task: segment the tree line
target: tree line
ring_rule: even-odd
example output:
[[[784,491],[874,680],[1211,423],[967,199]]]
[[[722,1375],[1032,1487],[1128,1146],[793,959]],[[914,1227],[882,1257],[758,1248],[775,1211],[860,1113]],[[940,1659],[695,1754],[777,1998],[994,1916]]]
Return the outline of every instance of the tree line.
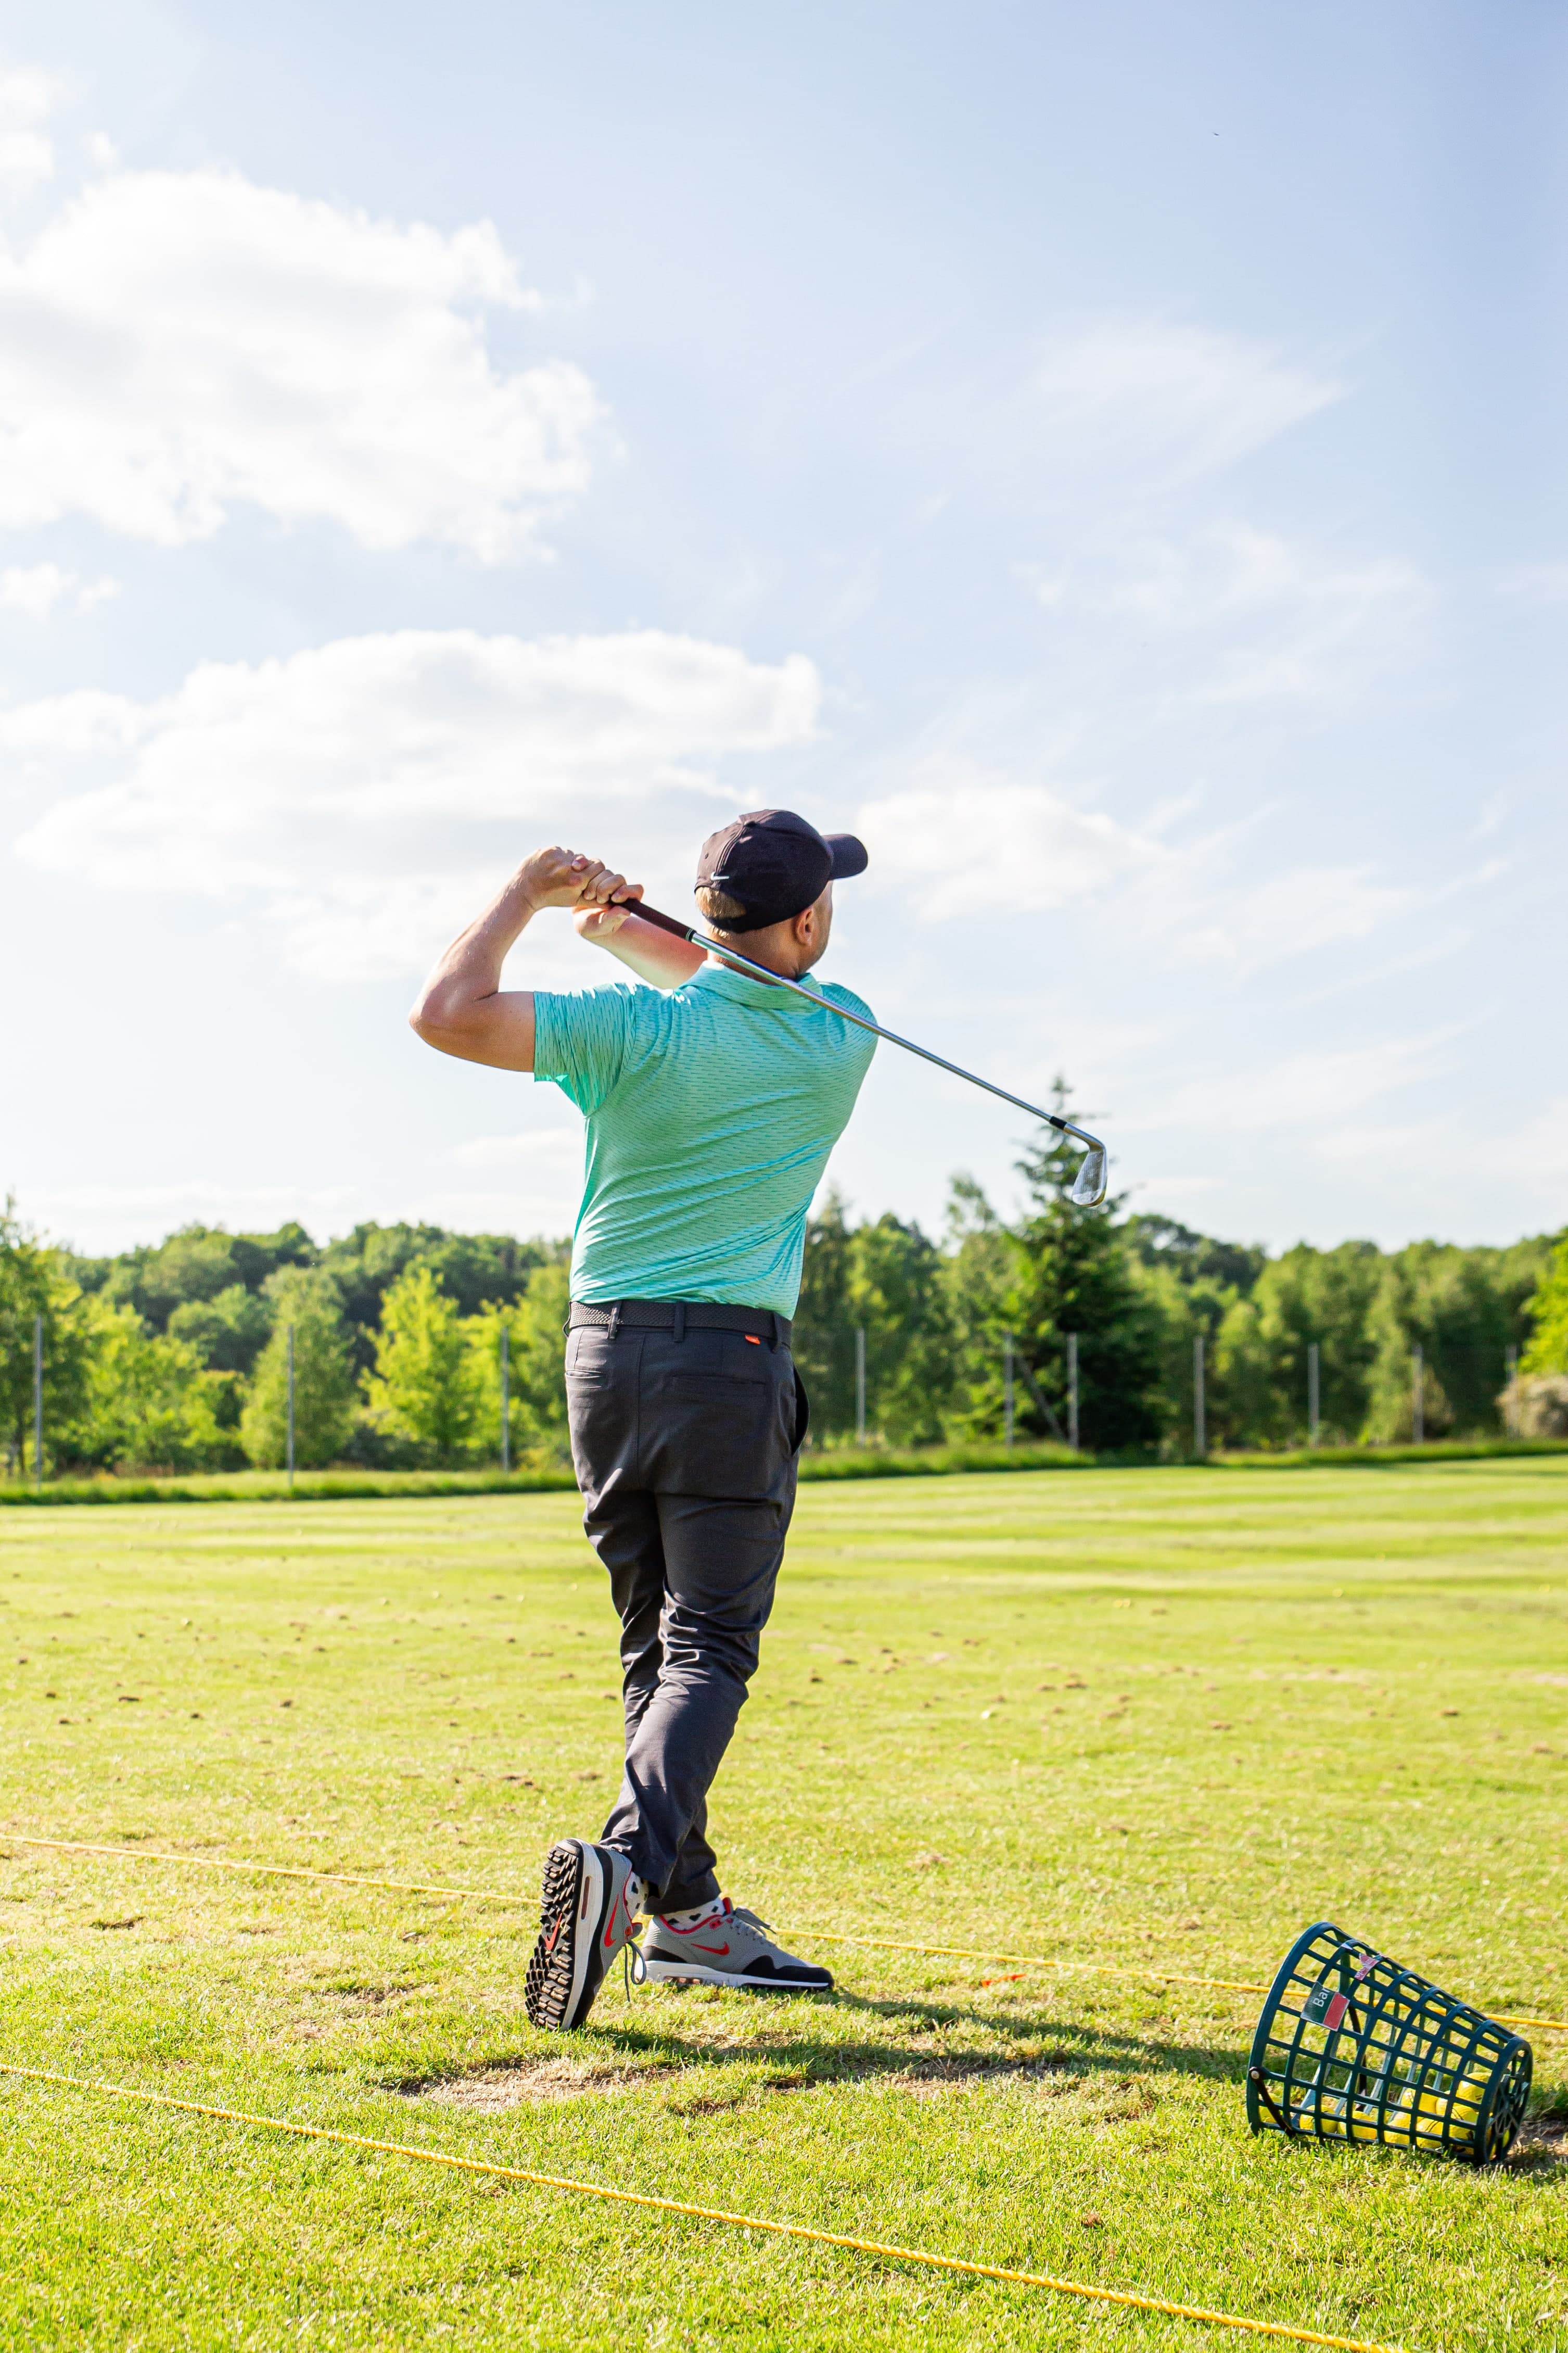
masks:
[[[954,1177],[940,1237],[890,1215],[856,1222],[835,1196],[810,1222],[794,1345],[812,1399],[813,1444],[852,1443],[863,1410],[868,1440],[901,1446],[1000,1440],[1010,1423],[1020,1440],[1064,1437],[1075,1391],[1080,1443],[1100,1455],[1183,1455],[1194,1451],[1194,1345],[1202,1340],[1207,1446],[1282,1448],[1309,1439],[1308,1349],[1317,1348],[1318,1440],[1352,1444],[1500,1433],[1568,1435],[1568,1231],[1490,1249],[1417,1242],[1389,1253],[1364,1240],[1268,1254],[1111,1201],[1085,1212],[1068,1198],[1073,1156],[1044,1144],[1025,1154],[1023,1211],[1006,1220],[971,1177]],[[12,1476],[32,1461],[36,1330],[41,1322],[45,1462],[49,1471],[200,1470],[283,1462],[292,1350],[296,1461],[391,1468],[492,1462],[500,1454],[504,1332],[509,1451],[514,1464],[555,1462],[566,1457],[563,1364],[569,1243],[368,1222],[321,1246],[297,1222],[261,1235],[192,1224],[156,1245],[91,1259],[34,1237],[8,1205],[0,1219],[0,1441]]]
[[[1044,1145],[1025,1155],[1023,1214],[1005,1221],[972,1178],[953,1178],[941,1239],[889,1216],[855,1225],[833,1199],[812,1226],[795,1339],[819,1430],[839,1440],[856,1425],[856,1330],[863,1331],[868,1419],[880,1437],[898,1444],[996,1438],[1004,1427],[1007,1360],[1014,1364],[1017,1433],[1041,1440],[1064,1434],[1075,1368],[1080,1442],[1098,1453],[1184,1455],[1194,1450],[1194,1344],[1203,1341],[1205,1436],[1208,1448],[1287,1448],[1310,1440],[1308,1350],[1317,1348],[1318,1443],[1355,1445],[1505,1434],[1568,1436],[1568,1230],[1493,1249],[1419,1241],[1388,1253],[1362,1240],[1324,1250],[1302,1243],[1279,1254],[1213,1238],[1163,1216],[1127,1212],[1124,1198],[1085,1212],[1068,1198],[1077,1153]]]
[[[502,1330],[507,1334],[508,1414],[512,1461],[555,1460],[566,1451],[561,1326],[566,1314],[569,1244],[453,1233],[433,1225],[363,1225],[320,1248],[298,1222],[261,1235],[192,1224],[154,1245],[97,1260],[43,1244],[23,1227],[10,1202],[0,1220],[0,1436],[13,1476],[31,1456],[37,1324],[41,1320],[46,1464],[56,1471],[197,1470],[280,1466],[286,1453],[291,1357],[296,1461],[304,1468],[342,1462],[383,1469],[495,1460],[500,1445]]]

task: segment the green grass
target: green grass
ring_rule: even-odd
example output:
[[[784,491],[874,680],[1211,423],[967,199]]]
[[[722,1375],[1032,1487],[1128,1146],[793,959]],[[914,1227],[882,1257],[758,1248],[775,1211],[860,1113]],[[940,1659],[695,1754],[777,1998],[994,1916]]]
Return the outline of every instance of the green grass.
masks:
[[[1568,1462],[1546,1458],[1317,1474],[1186,1470],[824,1484],[805,1491],[763,1670],[715,1798],[730,1887],[840,1971],[834,2000],[773,2004],[697,1992],[607,1990],[584,2033],[552,2041],[528,2027],[520,1999],[540,1853],[556,1833],[596,1828],[618,1768],[608,1604],[568,1495],[504,1495],[5,1514],[0,1524],[0,1685],[5,1694],[5,1828],[517,1890],[515,1905],[401,1896],[26,1849],[0,1834],[0,2056],[265,2112],[1445,2353],[1568,2346],[1568,2037],[1537,2036],[1537,2095],[1527,2147],[1491,2175],[1377,2149],[1319,2150],[1247,2134],[1241,2082],[1254,1997],[812,1943],[826,1929],[1249,1979],[1267,1978],[1298,1928],[1327,1914],[1467,1998],[1568,2017],[1563,1829],[1568,1804]],[[0,2077],[0,2347],[50,2347],[1160,2348],[1220,2342],[1202,2328],[519,2187]]]
[[[339,1468],[299,1472],[292,1486],[282,1471],[248,1471],[195,1473],[107,1473],[54,1478],[37,1484],[24,1479],[0,1482],[0,1505],[30,1508],[132,1503],[205,1503],[244,1501],[334,1501],[355,1498],[575,1492],[574,1477],[563,1458],[505,1472],[497,1466],[462,1470],[367,1471]],[[1022,1472],[1049,1467],[1079,1470],[1095,1467],[1095,1457],[1051,1444],[1002,1445],[981,1444],[903,1450],[873,1446],[807,1452],[800,1465],[803,1480],[949,1474],[974,1471]]]
[[[292,1487],[280,1470],[193,1473],[107,1473],[51,1478],[37,1485],[28,1478],[0,1482],[0,1506],[28,1508],[134,1503],[304,1502],[391,1497],[574,1492],[574,1480],[563,1460],[503,1472],[498,1466],[463,1470],[369,1471],[338,1468],[300,1472]],[[839,1445],[805,1454],[801,1465],[802,1482],[957,1475],[981,1472],[1016,1473],[1044,1469],[1078,1471],[1121,1467],[1118,1460],[1046,1442],[1021,1442],[1014,1447],[980,1441],[914,1448]],[[1361,1447],[1217,1454],[1205,1467],[1231,1469],[1385,1468],[1439,1461],[1568,1455],[1568,1440],[1484,1437],[1413,1446]],[[1154,1467],[1152,1457],[1136,1467]]]

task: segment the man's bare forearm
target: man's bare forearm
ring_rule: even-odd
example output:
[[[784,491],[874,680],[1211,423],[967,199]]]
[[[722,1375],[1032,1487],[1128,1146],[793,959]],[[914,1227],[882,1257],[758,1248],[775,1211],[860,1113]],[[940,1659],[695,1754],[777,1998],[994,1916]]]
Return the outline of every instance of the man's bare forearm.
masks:
[[[527,858],[485,911],[455,939],[434,965],[410,1013],[409,1022],[422,1039],[444,1052],[492,1066],[527,1071],[533,1068],[534,1024],[532,992],[501,992],[500,983],[504,959],[533,915],[545,907],[595,910],[638,891],[600,861],[555,846]]]
[[[601,912],[583,911],[574,917],[577,932],[587,943],[604,948],[649,986],[668,993],[685,985],[706,961],[706,950],[640,920],[633,908],[607,907]]]
[[[498,994],[504,960],[538,908],[528,892],[529,871],[526,864],[512,876],[479,916],[468,925],[440,955],[424,985],[415,1010],[426,1021],[437,1026],[460,1016],[474,1004]]]

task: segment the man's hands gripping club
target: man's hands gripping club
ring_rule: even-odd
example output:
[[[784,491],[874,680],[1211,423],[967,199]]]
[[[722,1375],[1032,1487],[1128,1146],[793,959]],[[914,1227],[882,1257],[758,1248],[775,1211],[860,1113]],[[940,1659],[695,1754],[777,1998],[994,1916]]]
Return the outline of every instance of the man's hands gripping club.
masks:
[[[532,992],[500,990],[500,974],[506,956],[534,914],[547,907],[571,910],[579,934],[591,944],[605,946],[643,977],[662,987],[678,987],[702,961],[701,952],[636,922],[632,910],[643,889],[597,860],[554,845],[527,857],[483,913],[463,931],[437,960],[409,1015],[410,1025],[423,1040],[445,1053],[493,1067],[531,1072],[534,1066],[534,1011]]]

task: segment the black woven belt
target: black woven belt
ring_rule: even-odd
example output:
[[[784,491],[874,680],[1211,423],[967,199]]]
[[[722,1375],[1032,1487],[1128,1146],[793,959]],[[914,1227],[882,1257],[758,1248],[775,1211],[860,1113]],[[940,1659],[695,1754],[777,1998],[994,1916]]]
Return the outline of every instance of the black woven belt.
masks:
[[[609,1330],[612,1335],[621,1327],[671,1330],[679,1340],[689,1328],[736,1332],[788,1347],[791,1339],[792,1320],[774,1313],[730,1304],[628,1299],[606,1303],[571,1303],[568,1328],[588,1326]]]

